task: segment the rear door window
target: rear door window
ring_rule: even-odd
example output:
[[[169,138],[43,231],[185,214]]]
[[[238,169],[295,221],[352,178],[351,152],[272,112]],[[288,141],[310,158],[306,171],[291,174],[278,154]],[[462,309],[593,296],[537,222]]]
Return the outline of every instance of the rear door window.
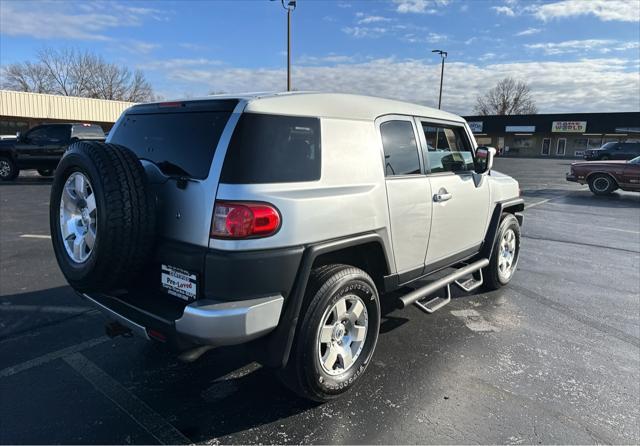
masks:
[[[72,136],[80,138],[104,138],[104,132],[102,128],[98,125],[84,124],[78,124],[73,126],[72,131]]]
[[[232,184],[302,182],[319,180],[321,175],[321,147],[320,122],[319,118],[248,113],[244,113],[239,120],[228,147],[221,176],[221,182]]]
[[[380,124],[380,131],[382,139],[385,160],[385,177],[421,174],[421,168],[418,148],[412,122],[404,120],[391,120]]]
[[[200,111],[202,112],[148,113],[134,113],[125,115],[113,133],[110,142],[123,145],[134,151],[139,158],[154,162],[165,174],[191,177],[197,179],[204,179],[208,176],[211,164],[218,142],[231,113],[227,111]]]

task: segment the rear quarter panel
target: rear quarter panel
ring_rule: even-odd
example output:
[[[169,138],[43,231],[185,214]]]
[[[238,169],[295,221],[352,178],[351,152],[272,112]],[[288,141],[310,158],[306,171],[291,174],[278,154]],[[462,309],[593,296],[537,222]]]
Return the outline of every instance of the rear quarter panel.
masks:
[[[374,231],[382,236],[385,250],[390,253],[389,235],[387,230],[389,226],[381,156],[381,143],[376,135],[374,122],[367,121],[321,118],[321,177],[320,181],[306,182],[262,184],[219,184],[216,200],[243,200],[268,202],[276,206],[281,213],[282,221],[280,230],[271,237],[246,240],[231,240],[211,239],[208,245],[212,248],[226,250],[252,250],[304,245]]]

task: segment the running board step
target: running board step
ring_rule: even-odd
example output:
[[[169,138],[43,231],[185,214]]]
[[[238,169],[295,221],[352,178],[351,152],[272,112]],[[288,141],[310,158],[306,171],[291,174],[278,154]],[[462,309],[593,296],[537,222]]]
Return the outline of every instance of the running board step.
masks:
[[[455,284],[459,287],[465,292],[469,292],[478,288],[483,284],[483,280],[482,269],[477,271],[479,277],[477,279],[475,276],[476,273],[472,273],[468,279],[462,281],[456,279]]]
[[[451,294],[450,285],[446,285],[446,297],[444,298],[438,296],[425,302],[426,298],[420,299],[414,302],[414,305],[423,311],[429,314],[434,312],[448,304],[451,300]]]
[[[480,270],[489,264],[489,259],[483,258],[459,269],[449,275],[439,279],[415,290],[400,298],[401,308],[405,308],[412,304],[414,304],[437,291],[445,287],[447,288],[447,298],[440,298],[432,299],[425,303],[419,303],[418,307],[427,313],[431,313],[449,303],[451,299],[450,286],[454,282],[462,288],[467,285],[468,280],[461,283],[456,283],[461,279]],[[480,283],[468,284],[474,289],[481,285],[482,281],[480,279]],[[442,301],[436,302],[432,302],[439,299]]]

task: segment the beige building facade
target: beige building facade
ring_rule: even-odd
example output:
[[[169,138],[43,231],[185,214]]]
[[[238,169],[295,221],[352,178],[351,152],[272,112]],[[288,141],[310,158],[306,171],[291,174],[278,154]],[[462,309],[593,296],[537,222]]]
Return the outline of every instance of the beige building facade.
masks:
[[[134,104],[129,102],[76,97],[34,93],[0,90],[0,135],[15,135],[18,131],[23,132],[39,124],[55,122],[82,122],[99,124],[106,133],[111,128],[122,112]]]

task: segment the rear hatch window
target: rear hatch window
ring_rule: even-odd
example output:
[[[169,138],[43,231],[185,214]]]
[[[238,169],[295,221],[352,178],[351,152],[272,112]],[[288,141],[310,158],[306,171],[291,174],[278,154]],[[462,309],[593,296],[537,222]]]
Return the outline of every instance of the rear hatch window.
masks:
[[[105,136],[103,129],[100,126],[91,124],[77,124],[72,126],[72,137],[85,138],[104,138]]]
[[[319,180],[321,172],[320,131],[320,120],[316,118],[247,113],[243,113],[236,127],[227,151],[221,176],[221,183],[236,184],[302,182]]]
[[[232,111],[232,107],[220,107],[216,110],[203,110],[199,107],[192,111],[187,110],[179,104],[175,107],[167,107],[166,111],[161,104],[135,107],[125,115],[111,137],[110,142],[122,145],[134,151],[139,158],[153,162],[167,175],[185,176],[196,179],[204,179],[208,176],[211,164],[218,142]]]

